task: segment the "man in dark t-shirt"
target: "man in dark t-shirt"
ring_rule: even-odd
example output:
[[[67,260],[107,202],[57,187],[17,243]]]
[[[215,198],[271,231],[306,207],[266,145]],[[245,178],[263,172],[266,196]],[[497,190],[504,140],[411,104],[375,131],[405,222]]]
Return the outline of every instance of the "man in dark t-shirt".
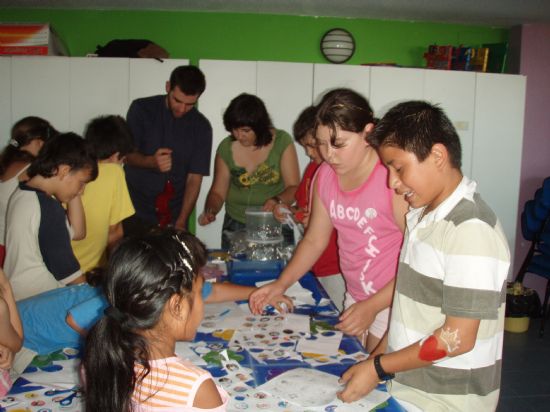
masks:
[[[128,187],[132,201],[137,213],[124,221],[124,231],[127,236],[137,235],[158,224],[171,224],[182,230],[187,229],[188,220],[198,197],[203,176],[209,175],[212,140],[212,129],[208,120],[195,107],[198,99],[205,89],[205,76],[196,66],[178,66],[172,73],[166,85],[166,94],[136,99],[131,104],[126,118],[133,134],[135,151],[127,156],[125,170]]]

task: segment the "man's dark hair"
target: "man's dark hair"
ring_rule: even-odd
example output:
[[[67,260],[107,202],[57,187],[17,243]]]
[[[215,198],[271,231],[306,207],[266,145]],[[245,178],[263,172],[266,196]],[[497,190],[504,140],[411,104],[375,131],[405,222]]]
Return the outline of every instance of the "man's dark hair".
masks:
[[[368,138],[369,143],[374,147],[391,146],[413,153],[420,162],[424,161],[429,155],[434,144],[439,143],[444,145],[447,149],[452,166],[461,169],[461,145],[459,137],[452,123],[441,108],[423,101],[408,101],[392,107],[376,126],[374,131]]]
[[[176,86],[186,95],[200,95],[204,92],[206,85],[205,77],[201,70],[195,66],[189,65],[187,66],[179,66],[172,71],[169,82],[170,82],[170,89],[173,90]]]

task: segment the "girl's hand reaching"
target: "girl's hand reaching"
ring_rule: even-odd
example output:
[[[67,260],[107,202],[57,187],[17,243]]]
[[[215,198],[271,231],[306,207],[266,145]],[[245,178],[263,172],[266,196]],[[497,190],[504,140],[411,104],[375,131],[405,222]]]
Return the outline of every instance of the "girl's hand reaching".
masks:
[[[249,300],[249,305],[250,309],[253,313],[257,315],[262,313],[265,306],[266,306],[272,302],[277,302],[284,293],[286,289],[276,281],[269,284],[263,286],[259,288],[250,295]],[[272,306],[277,307],[277,304]]]
[[[361,336],[370,326],[373,322],[377,314],[369,308],[365,301],[355,303],[345,310],[340,317],[340,322],[335,327],[344,333],[351,336]]]

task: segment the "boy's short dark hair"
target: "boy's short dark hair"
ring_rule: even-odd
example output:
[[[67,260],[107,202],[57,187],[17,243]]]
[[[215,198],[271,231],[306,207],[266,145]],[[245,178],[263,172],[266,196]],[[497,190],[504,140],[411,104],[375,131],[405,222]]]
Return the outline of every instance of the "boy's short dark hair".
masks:
[[[202,71],[196,66],[189,65],[187,66],[181,66],[177,67],[172,71],[169,82],[170,84],[170,89],[172,90],[177,86],[184,94],[193,96],[200,95],[204,92],[206,85],[205,77]]]
[[[315,125],[317,109],[315,106],[309,106],[300,113],[293,126],[293,133],[294,137],[297,142],[301,142],[305,138],[308,133],[314,134]]]
[[[413,153],[420,162],[424,161],[429,155],[434,144],[439,143],[444,145],[448,152],[451,163],[456,169],[461,169],[461,145],[459,137],[452,123],[441,108],[423,101],[408,101],[392,107],[376,126],[374,131],[368,138],[369,143],[374,147],[391,146]]]
[[[120,158],[133,151],[133,140],[131,131],[125,120],[121,116],[115,115],[95,117],[87,125],[84,137],[92,154],[96,156],[98,160],[102,160],[107,159],[118,151]]]
[[[98,172],[97,158],[91,153],[83,138],[74,133],[70,132],[61,134],[49,139],[44,145],[36,158],[29,167],[27,173],[30,178],[39,175],[48,178],[54,176],[61,165],[66,165],[70,167],[73,172],[77,171],[81,169],[89,168],[91,172],[91,181],[96,179]]]
[[[225,111],[223,117],[223,122],[226,130],[231,133],[235,129],[242,127],[250,127],[256,135],[255,147],[261,147],[270,144],[272,140],[272,123],[264,103],[259,97],[246,93],[242,93],[231,100],[230,104]]]

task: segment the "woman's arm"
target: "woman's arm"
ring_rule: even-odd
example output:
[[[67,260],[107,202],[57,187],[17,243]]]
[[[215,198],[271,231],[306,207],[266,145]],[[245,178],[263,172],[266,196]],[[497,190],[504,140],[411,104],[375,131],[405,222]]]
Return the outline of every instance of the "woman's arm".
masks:
[[[81,196],[77,195],[71,200],[67,204],[67,216],[71,227],[73,232],[72,240],[83,240],[86,236],[86,223],[85,214],[82,202]]]
[[[203,213],[199,216],[198,221],[200,225],[206,225],[215,220],[216,216],[222,208],[226,198],[230,183],[230,172],[228,167],[219,154],[216,154],[215,160],[214,179],[206,199]]]
[[[295,250],[294,255],[277,280],[267,285],[261,287],[250,296],[249,303],[252,312],[257,314],[262,312],[263,308],[276,296],[284,295],[285,291],[308,271],[318,259],[325,249],[330,239],[333,227],[330,217],[318,195],[315,186],[313,196],[313,202],[312,213],[309,226],[304,237],[299,243]]]
[[[274,208],[280,201],[287,205],[292,205],[295,201],[295,194],[300,182],[300,174],[296,149],[294,144],[289,144],[283,152],[281,157],[280,166],[281,173],[285,186],[282,192],[277,195],[277,199],[267,199],[263,208],[266,211],[273,211]]]

